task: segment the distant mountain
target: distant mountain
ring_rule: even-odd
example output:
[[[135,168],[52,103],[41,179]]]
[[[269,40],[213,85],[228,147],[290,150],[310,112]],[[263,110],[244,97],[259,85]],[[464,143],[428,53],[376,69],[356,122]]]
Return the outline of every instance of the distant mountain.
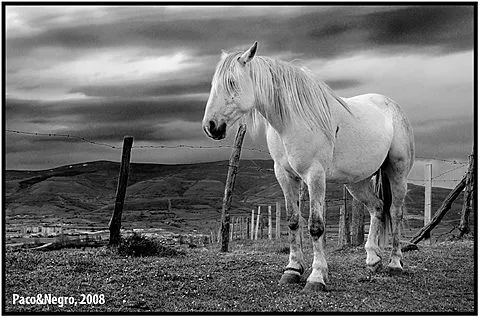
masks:
[[[81,226],[100,227],[107,227],[113,210],[119,169],[119,163],[104,161],[95,161],[64,166],[52,169],[37,171],[27,171],[7,170],[4,174],[6,184],[5,191],[5,207],[7,226],[18,226],[22,224],[63,223]],[[131,163],[130,172],[122,223],[125,228],[139,228],[158,227],[180,231],[208,231],[217,228],[221,207],[228,165],[227,161],[174,165]],[[235,186],[231,211],[232,215],[249,215],[252,209],[259,205],[274,205],[279,200],[283,206],[283,195],[273,172],[273,160],[241,160],[240,167]],[[343,184],[328,183],[327,188],[328,224],[336,223],[338,218],[338,208],[342,203]],[[423,215],[424,197],[424,187],[410,184],[406,201],[408,214],[417,220]],[[449,192],[449,189],[433,188],[432,210],[435,211]],[[452,209],[460,211],[461,201],[457,200]],[[458,217],[458,212],[451,217]]]

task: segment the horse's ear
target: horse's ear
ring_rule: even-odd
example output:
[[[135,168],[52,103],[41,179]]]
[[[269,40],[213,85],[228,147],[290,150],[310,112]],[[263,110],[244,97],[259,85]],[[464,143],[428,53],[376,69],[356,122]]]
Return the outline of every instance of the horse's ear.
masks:
[[[257,48],[257,41],[255,41],[255,43],[246,51],[238,58],[238,61],[243,65],[245,65],[252,60],[255,55]]]
[[[222,59],[226,58],[226,57],[228,54],[228,52],[222,49],[221,52],[221,57]]]

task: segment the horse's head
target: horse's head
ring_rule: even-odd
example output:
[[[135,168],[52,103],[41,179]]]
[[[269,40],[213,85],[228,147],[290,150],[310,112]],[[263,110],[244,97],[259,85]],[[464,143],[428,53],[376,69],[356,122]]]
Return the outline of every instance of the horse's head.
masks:
[[[223,53],[212,80],[210,95],[206,106],[202,125],[205,132],[209,137],[218,140],[225,138],[226,134],[226,129],[251,110],[254,106],[254,89],[252,80],[250,76],[250,62],[255,55],[257,47],[257,41],[247,51],[227,54]]]

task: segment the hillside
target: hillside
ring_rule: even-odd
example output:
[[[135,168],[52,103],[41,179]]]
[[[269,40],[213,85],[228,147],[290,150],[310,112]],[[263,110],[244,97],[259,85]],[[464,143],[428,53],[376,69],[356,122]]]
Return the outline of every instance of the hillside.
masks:
[[[104,161],[97,161],[69,165],[47,170],[35,171],[6,171],[4,175],[6,184],[5,191],[5,211],[7,230],[28,224],[32,225],[64,223],[82,227],[107,227],[113,209],[119,168],[119,163]],[[217,162],[177,165],[132,163],[131,166],[122,224],[124,228],[164,228],[171,231],[182,232],[196,231],[206,233],[216,228],[220,213],[228,162]],[[272,161],[252,160],[242,160],[237,178],[232,205],[232,215],[246,215],[259,204],[275,205],[276,200],[283,204],[283,195],[274,175]],[[405,233],[413,232],[421,226],[424,201],[424,187],[409,184],[405,222]],[[335,225],[338,221],[338,208],[342,201],[334,200],[342,197],[342,184],[329,183],[327,187],[327,225]],[[434,187],[432,198],[432,208],[435,212],[450,190]],[[461,200],[457,199],[445,219],[456,220],[461,207]]]

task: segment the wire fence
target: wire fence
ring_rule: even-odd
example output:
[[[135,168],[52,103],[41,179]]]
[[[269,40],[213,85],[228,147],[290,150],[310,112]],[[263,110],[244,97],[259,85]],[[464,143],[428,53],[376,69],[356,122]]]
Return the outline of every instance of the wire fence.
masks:
[[[122,150],[122,145],[116,145],[98,141],[78,135],[61,133],[34,132],[11,129],[6,129],[7,133],[20,135],[33,136],[39,136],[71,139],[97,146],[106,147],[117,150]],[[230,149],[234,146],[226,144],[221,144],[212,146],[204,145],[178,144],[176,145],[136,145],[132,146],[132,149],[201,149]],[[434,160],[454,165],[454,167],[431,178],[435,182],[441,182],[445,183],[450,182],[458,182],[462,179],[438,179],[441,177],[462,168],[466,168],[468,164],[468,161],[451,160],[433,157],[431,158],[416,156],[416,159],[423,160]],[[249,161],[261,173],[265,175],[270,175],[272,172],[260,167],[253,159],[243,159]],[[262,149],[251,147],[242,147],[242,150],[252,151],[270,155],[268,151]],[[409,178],[408,181],[413,182],[420,183],[421,185],[425,185],[425,179],[421,179]]]
[[[115,145],[97,141],[80,136],[69,134],[50,133],[32,132],[21,131],[19,130],[6,129],[6,132],[14,134],[34,136],[59,137],[70,139],[79,140],[79,141],[99,146],[106,147],[113,149],[121,150],[123,145],[117,146]],[[180,148],[199,149],[211,149],[232,148],[232,145],[222,144],[213,146],[195,145],[181,144],[171,146],[173,145],[142,145],[132,146],[132,149],[176,149]],[[242,147],[243,150],[247,150],[254,151],[262,153],[269,154],[269,152],[261,149],[249,147]]]
[[[439,158],[434,157],[430,158],[424,157],[415,156],[416,159],[427,160],[433,160],[445,162],[451,164],[460,164],[458,165],[468,164],[468,162],[467,161],[451,160]]]
[[[274,205],[279,199],[284,210],[283,195],[277,183],[271,184],[271,186],[256,193],[245,193],[240,196],[248,197],[248,208],[255,206]],[[6,129],[6,133],[36,137],[34,136],[38,136],[56,138],[63,138],[67,142],[69,140],[82,142],[101,147],[107,147],[116,150],[121,150],[123,146],[103,142],[72,134],[56,133],[34,132],[10,129]],[[223,149],[233,149],[233,142],[232,145],[222,144],[213,146],[203,145],[180,144],[176,145],[149,145],[143,144],[132,146],[132,149]],[[461,179],[448,178],[450,179],[439,179],[442,177],[464,168],[468,165],[468,161],[450,160],[439,158],[435,158],[415,157],[421,160],[434,160],[443,162],[452,165],[452,168],[442,172],[431,178],[436,182],[457,182]],[[267,176],[275,180],[273,169],[261,167],[255,160],[249,159],[244,159],[251,163],[249,168],[259,172],[263,176]],[[326,198],[327,206],[345,205],[346,201],[351,203],[352,198],[348,196],[333,198]],[[166,176],[156,179],[141,181],[145,183],[164,183],[166,179],[175,177],[178,173],[172,172]],[[259,153],[270,154],[265,150],[252,147],[242,147],[242,150],[254,151]],[[407,181],[420,183],[424,185],[426,180],[411,178]],[[458,223],[457,219],[445,221],[446,224]],[[220,165],[227,167],[228,163]],[[238,198],[239,194],[233,194]]]

